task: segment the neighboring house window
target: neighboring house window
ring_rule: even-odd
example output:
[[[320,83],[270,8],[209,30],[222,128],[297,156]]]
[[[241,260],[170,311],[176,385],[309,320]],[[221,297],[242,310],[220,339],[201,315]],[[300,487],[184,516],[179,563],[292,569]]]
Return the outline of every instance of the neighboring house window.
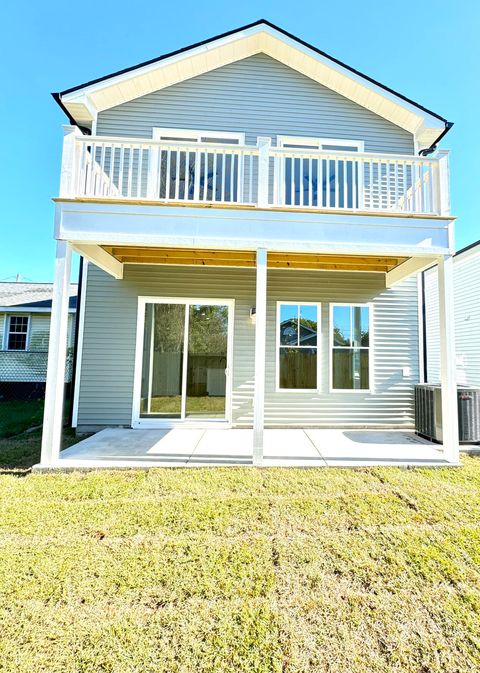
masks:
[[[370,377],[371,355],[370,351],[371,333],[371,307],[364,305],[354,305],[338,304],[332,306],[331,315],[332,379],[332,390],[370,390]]]
[[[320,305],[309,303],[278,302],[277,307],[277,385],[280,390],[314,390],[318,388],[318,329],[320,313]]]
[[[29,322],[29,316],[10,316],[8,320],[7,339],[7,350],[27,350],[27,346]]]

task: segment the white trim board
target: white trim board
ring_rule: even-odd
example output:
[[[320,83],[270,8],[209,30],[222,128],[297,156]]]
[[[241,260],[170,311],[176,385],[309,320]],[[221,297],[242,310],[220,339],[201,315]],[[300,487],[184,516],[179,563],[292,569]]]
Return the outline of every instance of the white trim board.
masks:
[[[21,306],[0,306],[0,313],[6,313],[31,314],[36,313],[51,314],[51,307],[44,308],[42,307],[31,307]],[[70,313],[75,313],[77,309],[71,308],[67,310]]]
[[[453,226],[454,218],[449,219],[368,215],[364,214],[298,213],[293,210],[255,210],[174,206],[162,206],[57,200],[55,238],[70,241],[77,248],[87,243],[99,245],[137,245],[256,250],[263,247],[271,251],[361,254],[426,257],[430,256],[433,264],[439,255],[450,254],[449,228]]]

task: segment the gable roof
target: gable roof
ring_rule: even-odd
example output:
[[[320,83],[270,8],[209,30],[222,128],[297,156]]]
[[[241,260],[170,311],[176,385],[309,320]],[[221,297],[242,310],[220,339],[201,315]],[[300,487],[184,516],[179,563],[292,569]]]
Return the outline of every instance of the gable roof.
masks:
[[[53,283],[37,283],[15,282],[0,282],[0,307],[7,307],[27,311],[30,309],[45,309],[45,312],[50,312],[52,303],[53,291]],[[73,283],[70,287],[70,292],[69,309],[76,309],[77,293],[77,285]]]
[[[415,135],[419,146],[428,147],[436,143],[454,125],[443,117],[278,27],[262,18],[261,20],[111,74],[53,94],[54,98],[74,123],[89,126],[100,112],[134,99],[212,70],[259,53],[264,53],[370,110]]]

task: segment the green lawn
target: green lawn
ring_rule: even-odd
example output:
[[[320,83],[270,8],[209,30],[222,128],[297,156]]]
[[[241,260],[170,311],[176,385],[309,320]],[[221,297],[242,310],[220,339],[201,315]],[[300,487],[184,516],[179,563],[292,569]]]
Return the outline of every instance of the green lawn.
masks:
[[[18,434],[28,429],[42,424],[44,403],[42,398],[41,400],[18,401],[0,401],[0,438],[10,437]]]
[[[29,475],[20,477],[9,474],[0,475],[0,672],[25,673],[328,673],[472,673],[480,669],[480,458],[464,458],[464,469],[402,470],[391,468],[357,470],[212,468]]]

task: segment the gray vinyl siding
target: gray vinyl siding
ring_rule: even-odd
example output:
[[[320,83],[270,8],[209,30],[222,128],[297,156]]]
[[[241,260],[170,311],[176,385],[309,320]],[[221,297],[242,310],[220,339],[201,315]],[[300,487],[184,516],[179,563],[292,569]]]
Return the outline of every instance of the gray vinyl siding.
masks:
[[[270,426],[367,426],[410,427],[413,423],[413,406],[412,387],[418,380],[418,312],[416,278],[411,278],[389,289],[385,289],[383,276],[376,274],[275,270],[268,273],[268,322],[267,327],[266,424]],[[138,296],[209,298],[235,299],[234,326],[232,411],[234,424],[239,427],[251,427],[253,416],[254,362],[254,326],[249,316],[251,307],[255,305],[255,275],[253,269],[204,268],[165,266],[126,266],[124,280],[116,280],[90,264],[88,270],[78,423],[79,428],[131,424]],[[313,393],[275,392],[276,304],[277,300],[322,302],[322,333],[320,347],[321,369],[321,391]],[[374,393],[329,393],[329,364],[328,316],[330,302],[374,302]],[[403,367],[410,367],[410,376],[403,377]]]
[[[454,257],[454,290],[455,312],[455,332],[457,363],[457,380],[459,384],[464,384],[480,386],[480,249],[474,253],[470,252]],[[437,267],[426,272],[425,279],[427,358],[428,381],[434,383],[440,380],[438,293],[438,286]]]
[[[258,54],[99,113],[97,123],[97,133],[101,135],[115,135],[137,137],[152,137],[152,127],[182,128],[246,133],[246,144],[256,144],[257,136],[271,136],[275,144],[276,135],[293,135],[360,140],[365,141],[365,150],[411,154],[414,150],[412,134],[294,70],[263,54]]]

